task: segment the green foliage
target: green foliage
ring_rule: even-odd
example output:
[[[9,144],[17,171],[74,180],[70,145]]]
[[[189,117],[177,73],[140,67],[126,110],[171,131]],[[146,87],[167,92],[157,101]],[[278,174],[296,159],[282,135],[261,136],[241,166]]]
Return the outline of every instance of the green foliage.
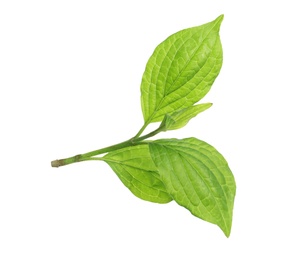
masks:
[[[113,170],[128,189],[136,196],[147,201],[159,203],[167,203],[173,200],[190,211],[194,215],[204,220],[219,226],[227,237],[230,235],[236,184],[232,173],[225,159],[214,147],[196,138],[178,139],[163,139],[152,141],[144,141],[162,131],[175,130],[183,127],[194,117],[211,107],[212,103],[195,104],[207,94],[220,71],[222,64],[222,49],[219,35],[219,31],[223,15],[209,23],[180,31],[169,37],[158,46],[148,61],[141,83],[141,102],[144,121],[144,125],[134,137],[124,142],[115,145],[72,157],[53,161],[52,166],[57,167],[77,162],[91,160],[98,160],[105,161]],[[161,122],[158,128],[150,133],[142,136],[142,134],[148,125],[154,122]],[[102,157],[95,156],[107,153]]]
[[[222,65],[222,49],[219,35],[219,31],[223,16],[219,16],[216,20],[200,26],[186,29],[176,33],[169,37],[157,47],[147,63],[145,71],[143,75],[141,86],[141,104],[145,122],[157,122],[162,120],[165,115],[177,110],[189,107],[197,102],[206,95],[215,79],[218,75]]]
[[[171,196],[167,193],[164,185],[161,180],[156,167],[150,155],[148,145],[146,144],[140,144],[142,145],[132,146],[113,151],[104,156],[103,160],[108,163],[117,175],[127,188],[129,188],[132,193],[141,199],[153,202],[162,203],[167,203],[172,200]]]
[[[218,225],[227,236],[229,236],[231,227],[233,206],[236,186],[233,176],[226,161],[223,157],[215,148],[204,142],[195,138],[189,138],[180,140],[176,139],[157,140],[149,144],[151,156],[157,167],[160,177],[164,184],[168,192],[178,204],[188,209],[193,215],[210,222]]]
[[[163,131],[171,130],[175,130],[184,127],[188,122],[191,119],[200,113],[211,107],[213,105],[210,103],[204,103],[206,104],[201,104],[193,106],[173,112],[172,114],[166,114],[161,124],[161,128],[163,128]]]

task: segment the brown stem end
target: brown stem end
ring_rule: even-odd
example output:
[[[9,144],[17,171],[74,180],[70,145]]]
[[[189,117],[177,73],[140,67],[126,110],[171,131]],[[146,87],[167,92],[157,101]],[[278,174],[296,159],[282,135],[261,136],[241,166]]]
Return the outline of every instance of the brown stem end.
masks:
[[[63,160],[55,160],[51,162],[51,166],[54,167],[59,167],[64,165]]]

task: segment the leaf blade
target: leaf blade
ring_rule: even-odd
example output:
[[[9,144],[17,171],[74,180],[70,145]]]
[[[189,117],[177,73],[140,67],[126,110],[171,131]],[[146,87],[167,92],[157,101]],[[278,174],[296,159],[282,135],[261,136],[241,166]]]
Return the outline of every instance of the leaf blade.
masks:
[[[205,104],[200,104],[186,108],[176,111],[169,115],[169,114],[165,115],[165,116],[161,124],[161,127],[165,130],[163,131],[171,130],[175,130],[184,127],[192,118],[196,116],[200,113],[206,110],[212,106],[212,103],[203,103]]]
[[[142,110],[145,122],[157,122],[162,120],[165,114],[191,106],[197,102],[206,95],[215,79],[218,75],[222,65],[222,49],[219,34],[220,25],[224,17],[220,15],[217,19],[209,23],[199,26],[183,30],[172,35],[156,47],[154,52],[147,63],[145,71],[142,78],[141,87],[141,102]]]
[[[143,145],[132,146],[110,152],[102,158],[112,169],[117,175],[124,185],[136,196],[144,200],[157,203],[167,203],[172,200],[171,196],[167,193],[164,185],[160,179],[156,168],[150,156],[149,150],[147,144],[141,144]]]
[[[236,188],[235,181],[226,161],[220,153],[213,147],[206,143],[195,138],[189,138],[185,139],[164,139],[155,141],[149,144],[151,155],[158,169],[161,179],[165,185],[167,190],[178,204],[188,209],[194,215],[208,222],[218,225],[227,237],[230,235],[233,207]]]

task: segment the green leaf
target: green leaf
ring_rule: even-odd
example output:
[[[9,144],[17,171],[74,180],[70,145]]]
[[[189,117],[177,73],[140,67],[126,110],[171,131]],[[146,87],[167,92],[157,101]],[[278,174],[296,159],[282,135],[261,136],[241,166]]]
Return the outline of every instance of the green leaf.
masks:
[[[236,188],[235,180],[229,167],[226,161],[220,153],[213,147],[206,143],[195,138],[189,138],[187,139],[167,139],[159,140],[149,143],[151,156],[157,167],[161,178],[167,190],[178,204],[185,207],[194,215],[204,220],[215,224],[220,227],[227,237],[230,235],[233,207]]]
[[[196,27],[183,30],[172,35],[155,48],[154,52],[148,61],[141,83],[141,105],[145,123],[156,122],[162,121],[164,116],[178,110],[192,106],[207,94],[210,89],[222,66],[222,49],[219,34],[220,25],[223,19],[223,14],[215,20],[209,23]]]
[[[164,131],[171,130],[175,130],[184,127],[189,121],[191,119],[200,113],[211,107],[213,105],[210,103],[204,103],[206,104],[201,104],[182,109],[175,112],[169,115],[165,115],[160,127]]]
[[[143,145],[132,146],[110,152],[102,158],[113,170],[117,175],[126,187],[136,196],[144,200],[152,202],[161,203],[167,203],[172,200],[171,196],[166,192],[166,189],[160,178],[158,174],[157,169],[152,160],[149,151],[148,145],[142,144]]]

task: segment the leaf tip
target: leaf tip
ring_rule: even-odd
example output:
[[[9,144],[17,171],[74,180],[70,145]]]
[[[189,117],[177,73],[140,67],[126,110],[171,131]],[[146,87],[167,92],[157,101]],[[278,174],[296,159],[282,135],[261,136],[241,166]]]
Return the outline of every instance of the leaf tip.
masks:
[[[224,18],[224,14],[223,14],[219,16],[213,21],[216,25],[216,29],[217,27],[219,29]]]
[[[228,238],[230,237],[231,230],[225,230],[227,231],[223,231],[227,239]]]
[[[221,25],[222,22],[224,18],[224,15],[223,14],[219,16],[214,20],[209,23],[211,26],[213,31],[215,32],[219,32]]]
[[[224,14],[222,14],[216,18],[217,21],[221,23],[222,22],[224,18]]]

